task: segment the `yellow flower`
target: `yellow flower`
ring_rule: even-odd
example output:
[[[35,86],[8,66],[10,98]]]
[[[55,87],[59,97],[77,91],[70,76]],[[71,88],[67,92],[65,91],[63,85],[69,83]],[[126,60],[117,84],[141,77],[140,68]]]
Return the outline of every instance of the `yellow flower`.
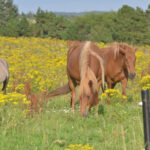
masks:
[[[124,95],[122,95],[122,99],[125,100],[128,98]]]
[[[19,103],[17,102],[13,102],[13,104],[17,105]]]

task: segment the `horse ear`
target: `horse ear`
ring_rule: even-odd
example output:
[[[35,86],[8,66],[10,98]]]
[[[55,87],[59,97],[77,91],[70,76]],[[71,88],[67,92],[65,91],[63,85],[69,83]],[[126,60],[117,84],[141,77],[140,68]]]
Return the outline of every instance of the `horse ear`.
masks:
[[[119,53],[122,53],[120,54],[125,55],[125,51],[126,53],[125,49],[124,49],[120,47],[119,49]]]

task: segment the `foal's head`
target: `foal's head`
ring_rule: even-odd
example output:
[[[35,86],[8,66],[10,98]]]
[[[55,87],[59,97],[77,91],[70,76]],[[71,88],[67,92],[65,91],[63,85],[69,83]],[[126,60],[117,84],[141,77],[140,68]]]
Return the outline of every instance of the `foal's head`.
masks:
[[[83,89],[81,93],[80,94],[80,112],[83,116],[87,117],[88,116],[88,112],[89,112],[92,106],[98,104],[98,94],[97,90],[95,91],[93,86],[93,82],[90,80],[88,83],[88,87]]]
[[[119,51],[122,55],[124,55],[125,66],[128,72],[129,79],[130,78],[132,79],[136,76],[135,71],[135,64],[136,58],[135,53],[137,49],[138,48],[133,48],[130,46],[126,44],[120,44]]]

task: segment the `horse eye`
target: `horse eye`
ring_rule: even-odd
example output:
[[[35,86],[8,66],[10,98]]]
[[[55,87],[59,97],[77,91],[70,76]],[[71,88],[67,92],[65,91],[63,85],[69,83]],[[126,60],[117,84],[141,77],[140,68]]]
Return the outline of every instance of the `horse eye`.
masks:
[[[90,96],[87,96],[88,99],[90,99]]]

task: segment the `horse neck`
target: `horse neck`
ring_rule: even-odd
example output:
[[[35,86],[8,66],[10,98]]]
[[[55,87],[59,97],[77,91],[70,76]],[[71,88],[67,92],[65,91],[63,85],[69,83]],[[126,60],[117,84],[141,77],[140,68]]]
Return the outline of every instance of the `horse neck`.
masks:
[[[115,54],[113,50],[111,51],[112,50],[108,50],[106,51],[108,52],[104,53],[104,59],[105,63],[111,63],[112,67],[114,66],[112,65],[116,66],[120,66],[121,68],[124,67],[124,60],[123,55],[119,53]]]
[[[82,92],[84,88],[84,92],[85,90],[87,93],[91,93],[89,91],[89,81],[91,80],[93,84],[92,88],[95,90],[96,88],[97,90],[97,81],[96,77],[94,73],[90,67],[90,55],[91,49],[90,44],[91,44],[90,42],[86,42],[81,52],[80,57],[80,80],[81,78],[80,85],[80,89],[81,89],[80,91]]]

